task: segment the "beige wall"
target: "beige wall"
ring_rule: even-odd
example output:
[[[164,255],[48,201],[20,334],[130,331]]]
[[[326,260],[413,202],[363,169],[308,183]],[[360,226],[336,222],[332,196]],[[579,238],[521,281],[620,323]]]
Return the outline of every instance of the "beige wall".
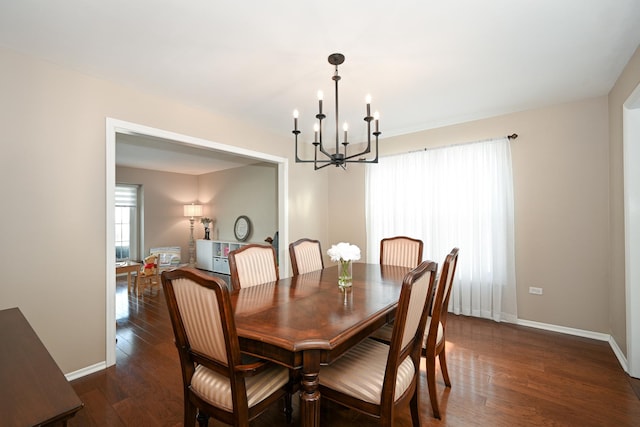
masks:
[[[513,114],[381,140],[383,154],[401,153],[423,148],[474,141],[516,133],[520,136],[512,144],[515,203],[516,264],[518,308],[519,318],[533,321],[603,333],[609,333],[608,308],[603,302],[608,300],[608,140],[607,97],[600,97],[579,102]],[[364,201],[364,169],[353,166],[346,172],[332,169],[329,180],[330,189],[329,204],[336,209],[330,209],[330,241],[337,241],[345,239],[364,248],[366,244]],[[537,296],[528,294],[528,286],[542,287],[545,295]],[[460,262],[464,262],[464,248],[461,248]],[[425,253],[425,258],[437,257]]]
[[[65,69],[0,48],[0,94],[0,121],[1,137],[0,176],[5,204],[0,217],[1,257],[4,262],[0,309],[19,306],[63,371],[68,373],[105,361],[106,301],[106,224],[105,117],[109,117],[292,159],[293,141],[288,129],[276,135],[243,123]],[[620,189],[621,147],[616,109],[638,78],[638,53],[608,99],[604,97],[381,140],[384,153],[404,152],[416,148],[478,140],[516,132],[521,136],[513,144],[516,209],[516,252],[519,314],[524,319],[606,333],[613,328],[616,341],[624,339],[624,320],[617,312],[624,310],[623,277],[608,270],[610,230],[613,244],[612,259],[623,250]],[[330,244],[344,239],[365,247],[364,208],[364,168],[354,165],[346,171],[329,168],[316,172],[308,165],[289,162],[288,223],[290,241],[306,236],[320,239],[325,250]],[[544,287],[544,296],[528,295],[527,286]],[[609,195],[613,198],[609,225]],[[611,181],[608,173],[611,148]],[[609,118],[608,103],[613,106]]]
[[[640,48],[638,48],[609,94],[609,132],[610,144],[609,148],[610,158],[610,251],[609,255],[610,271],[609,321],[611,329],[611,334],[621,349],[626,354],[627,341],[626,336],[625,271],[624,199],[623,166],[623,104],[640,82]]]
[[[141,259],[149,253],[151,247],[178,246],[182,248],[181,258],[184,263],[188,261],[189,225],[189,219],[184,217],[183,205],[193,202],[197,202],[198,177],[190,175],[125,167],[116,167],[116,183],[121,183],[142,185],[143,197],[143,237]],[[196,224],[194,234],[197,238],[198,227]]]
[[[0,124],[1,134],[0,179],[3,183],[1,197],[5,203],[0,220],[0,257],[4,263],[2,283],[0,287],[0,309],[19,306],[63,372],[68,373],[106,361],[106,154],[105,119],[109,117],[282,157],[291,156],[292,144],[288,128],[276,135],[240,122],[183,105],[169,99],[153,96],[0,48],[0,94]],[[308,233],[327,241],[326,201],[326,175],[310,172],[306,166],[289,164],[289,227],[294,234]],[[308,212],[319,220],[315,223],[308,223]]]
[[[278,228],[277,183],[277,166],[268,164],[258,164],[201,175],[198,179],[198,190],[200,202],[205,205],[205,214],[216,219],[216,225],[210,238],[231,241],[236,241],[233,229],[236,218],[241,215],[245,215],[250,218],[253,230],[247,242],[264,244],[265,237],[273,237]]]

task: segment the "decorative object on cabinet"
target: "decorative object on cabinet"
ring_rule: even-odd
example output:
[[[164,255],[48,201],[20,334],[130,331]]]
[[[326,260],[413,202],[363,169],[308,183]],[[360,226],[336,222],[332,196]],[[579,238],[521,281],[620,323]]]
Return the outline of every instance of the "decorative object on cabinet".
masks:
[[[212,228],[211,224],[215,225],[215,219],[211,220],[213,219],[206,217],[204,217],[200,220],[204,227],[205,233],[204,240],[210,240],[210,229]]]
[[[279,235],[278,231],[276,231],[273,237],[268,236],[268,237],[264,239],[264,241],[272,245],[274,248],[276,252],[276,260],[278,265],[280,265],[279,262]]]
[[[251,222],[249,218],[244,215],[240,215],[236,220],[234,226],[234,234],[237,240],[243,242],[247,240],[251,234],[252,228]]]
[[[192,267],[195,265],[194,250],[195,252],[195,243],[193,234],[195,217],[202,217],[203,209],[202,205],[196,205],[192,203],[188,205],[184,205],[184,216],[189,217],[190,225],[189,253],[189,266]]]
[[[196,267],[200,269],[228,275],[230,274],[228,259],[228,254],[230,252],[248,244],[248,243],[233,242],[213,240],[198,239],[196,243],[197,244],[196,257]]]

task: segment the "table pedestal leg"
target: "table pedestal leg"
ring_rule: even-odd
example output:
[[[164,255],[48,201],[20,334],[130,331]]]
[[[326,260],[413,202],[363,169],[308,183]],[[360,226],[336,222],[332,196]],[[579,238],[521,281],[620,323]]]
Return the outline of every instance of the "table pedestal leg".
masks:
[[[300,394],[301,424],[306,427],[315,427],[320,425],[320,393],[318,389],[319,385],[318,375],[320,366],[320,361],[319,352],[315,351],[303,352],[303,368],[301,384],[302,389]]]

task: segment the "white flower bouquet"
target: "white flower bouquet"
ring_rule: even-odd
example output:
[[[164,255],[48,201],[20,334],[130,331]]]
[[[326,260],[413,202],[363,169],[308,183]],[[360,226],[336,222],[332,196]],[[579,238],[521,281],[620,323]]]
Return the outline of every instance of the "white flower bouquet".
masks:
[[[359,247],[358,246],[343,242],[331,246],[327,253],[330,257],[332,261],[336,262],[341,261],[354,261],[359,260],[361,256]]]
[[[338,274],[338,283],[341,288],[351,287],[352,283],[352,262],[361,259],[360,249],[355,245],[343,242],[341,242],[336,245],[333,245],[327,252],[332,261],[340,263]]]

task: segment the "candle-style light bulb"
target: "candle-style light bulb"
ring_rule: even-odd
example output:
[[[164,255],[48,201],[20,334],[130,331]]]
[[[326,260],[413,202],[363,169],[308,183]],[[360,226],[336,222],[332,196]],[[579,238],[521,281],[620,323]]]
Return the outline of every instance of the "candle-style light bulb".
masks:
[[[319,124],[317,123],[315,123],[313,127],[314,131],[314,142],[318,142]]]
[[[298,110],[296,108],[293,112],[294,122],[294,131],[297,131],[297,125],[299,114]]]
[[[343,126],[344,134],[344,141],[345,143],[349,140],[347,138],[348,126],[347,122],[344,122]]]
[[[365,99],[366,101],[367,117],[370,117],[370,109],[371,99],[371,95],[367,94]]]
[[[377,110],[374,114],[375,126],[375,132],[378,132],[379,130],[379,118],[380,116],[378,111]]]

